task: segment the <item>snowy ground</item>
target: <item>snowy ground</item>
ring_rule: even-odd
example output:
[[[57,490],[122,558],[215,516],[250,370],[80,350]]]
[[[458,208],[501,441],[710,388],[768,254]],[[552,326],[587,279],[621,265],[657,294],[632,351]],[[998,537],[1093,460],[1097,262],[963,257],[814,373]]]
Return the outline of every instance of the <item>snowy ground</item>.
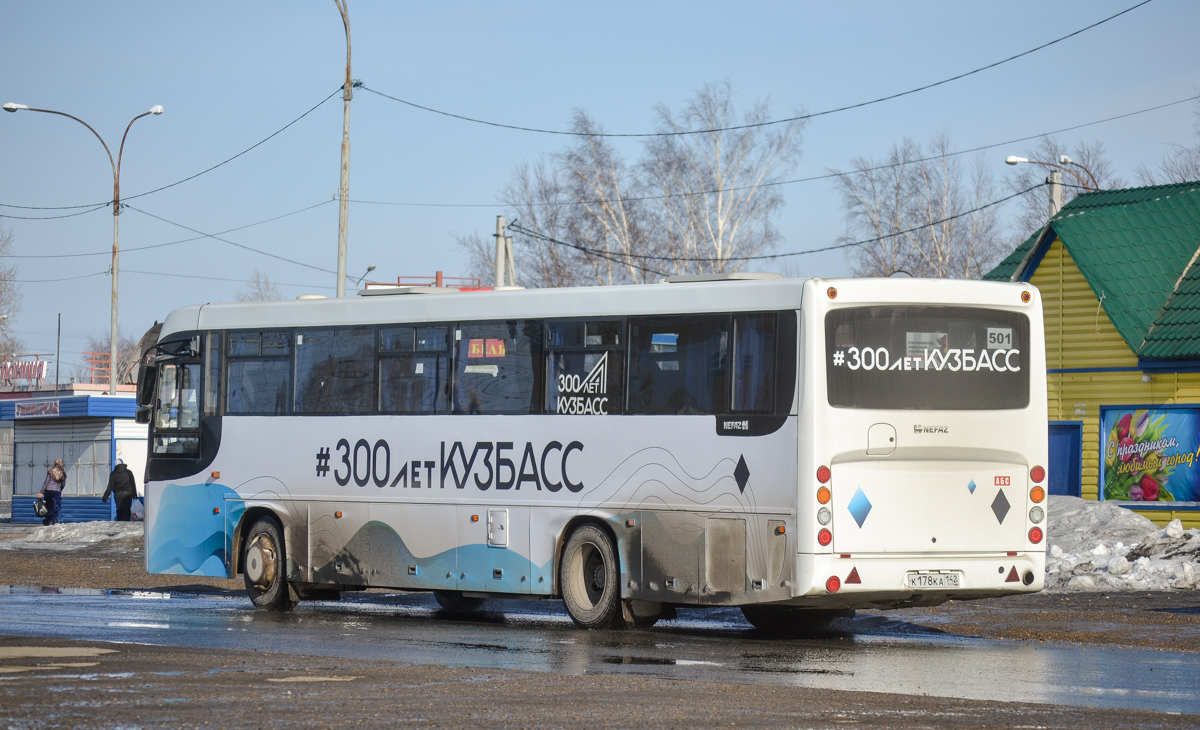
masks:
[[[1183,530],[1179,520],[1172,521],[1165,529],[1131,511],[1114,505],[1071,497],[1050,496],[1049,512],[1046,590],[1050,592],[1081,591],[1200,589],[1200,529]]]
[[[1080,591],[1200,589],[1200,530],[1183,530],[1178,520],[1163,528],[1129,510],[1109,504],[1070,497],[1051,496],[1049,506],[1046,591],[1051,592]],[[36,528],[27,535],[0,540],[0,549],[76,550],[100,544],[107,549],[132,552],[140,549],[143,537],[143,523],[87,522]]]
[[[137,551],[142,544],[144,532],[144,522],[127,522],[97,521],[91,522],[72,523],[35,527],[28,535],[0,540],[0,549],[26,549],[75,550],[102,543],[107,547]]]

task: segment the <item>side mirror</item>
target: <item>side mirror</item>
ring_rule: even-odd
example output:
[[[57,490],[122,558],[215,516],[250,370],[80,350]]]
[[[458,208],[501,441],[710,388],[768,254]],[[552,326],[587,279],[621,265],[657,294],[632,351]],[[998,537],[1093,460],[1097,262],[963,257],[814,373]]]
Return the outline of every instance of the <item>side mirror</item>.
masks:
[[[149,424],[152,419],[152,407],[148,406],[140,406],[136,409],[135,416],[135,422],[139,424]]]
[[[143,364],[138,373],[136,396],[136,403],[142,407],[148,407],[153,401],[156,385],[158,367],[154,366]]]

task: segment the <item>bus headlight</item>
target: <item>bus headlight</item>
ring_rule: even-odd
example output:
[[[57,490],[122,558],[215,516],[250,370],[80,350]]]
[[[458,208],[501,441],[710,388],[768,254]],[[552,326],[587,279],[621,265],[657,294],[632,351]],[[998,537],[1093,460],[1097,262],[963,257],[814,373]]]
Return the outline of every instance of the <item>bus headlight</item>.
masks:
[[[1045,516],[1043,508],[1039,506],[1035,506],[1030,510],[1029,517],[1030,521],[1036,524],[1040,524]]]
[[[829,509],[823,506],[817,513],[817,519],[820,525],[828,525],[831,520],[831,513]]]

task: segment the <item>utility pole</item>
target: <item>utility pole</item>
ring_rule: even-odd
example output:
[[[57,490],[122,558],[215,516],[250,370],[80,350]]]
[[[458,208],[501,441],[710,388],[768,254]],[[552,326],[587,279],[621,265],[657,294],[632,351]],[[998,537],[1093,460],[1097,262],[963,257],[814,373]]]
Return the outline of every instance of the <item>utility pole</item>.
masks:
[[[504,216],[497,216],[496,231],[494,235],[496,239],[496,250],[494,262],[494,287],[497,288],[505,286],[506,257],[507,244],[506,246],[506,221]]]
[[[349,138],[350,108],[352,97],[351,58],[351,42],[347,0],[334,0],[342,17],[346,38],[346,66],[343,95],[344,105],[343,134],[341,150],[341,169],[339,193],[339,224],[336,295],[339,299],[345,296],[348,210],[348,189],[350,142]]]
[[[58,323],[55,360],[56,364],[55,377],[55,394],[57,395],[59,388],[59,384],[61,348],[61,313],[58,313]]]
[[[1052,170],[1046,180],[1049,187],[1049,215],[1052,219],[1061,209],[1063,205],[1062,178],[1061,173],[1056,170]]]

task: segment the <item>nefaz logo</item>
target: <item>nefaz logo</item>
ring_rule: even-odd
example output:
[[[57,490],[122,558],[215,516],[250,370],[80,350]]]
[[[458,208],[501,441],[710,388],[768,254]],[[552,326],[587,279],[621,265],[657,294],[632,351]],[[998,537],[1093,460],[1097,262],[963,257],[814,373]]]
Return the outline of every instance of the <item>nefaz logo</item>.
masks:
[[[586,377],[563,373],[557,375],[558,394],[555,413],[574,415],[608,415],[607,383],[608,379],[608,352],[605,352]]]
[[[932,426],[914,425],[914,433],[919,434],[948,434],[949,430],[947,426]]]

